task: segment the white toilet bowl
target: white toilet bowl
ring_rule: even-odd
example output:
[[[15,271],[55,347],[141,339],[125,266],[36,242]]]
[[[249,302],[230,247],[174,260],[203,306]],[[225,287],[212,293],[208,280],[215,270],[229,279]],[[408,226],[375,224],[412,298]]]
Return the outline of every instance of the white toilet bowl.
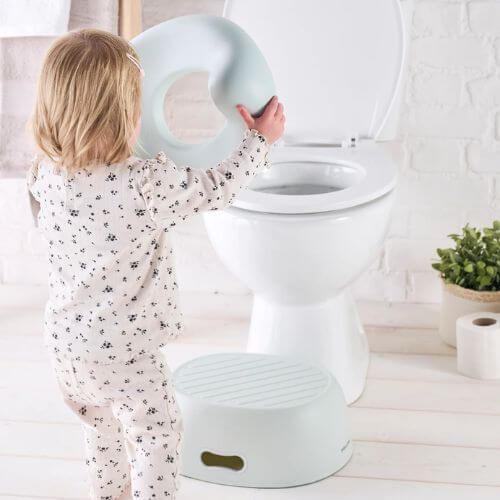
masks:
[[[407,49],[405,13],[399,0],[316,0],[313,4],[299,0],[226,0],[224,15],[241,26],[255,41],[271,68],[279,97],[285,105],[286,129],[281,144],[271,149],[272,168],[255,178],[249,189],[241,192],[227,210],[204,214],[208,234],[219,256],[232,273],[253,291],[254,301],[247,349],[253,352],[295,356],[327,367],[340,383],[348,403],[358,398],[363,391],[368,364],[368,344],[348,287],[378,255],[388,229],[397,169],[375,141],[393,139],[395,135]]]
[[[247,349],[252,352],[287,355],[320,364],[331,371],[343,389],[347,402],[353,402],[363,392],[368,364],[368,347],[366,337],[348,287],[370,264],[378,255],[383,244],[389,223],[396,174],[395,165],[378,150],[374,143],[368,143],[351,150],[336,148],[314,148],[313,152],[305,148],[278,148],[272,152],[273,167],[255,180],[231,207],[221,212],[207,212],[204,216],[209,237],[218,255],[230,271],[254,292],[254,299]]]

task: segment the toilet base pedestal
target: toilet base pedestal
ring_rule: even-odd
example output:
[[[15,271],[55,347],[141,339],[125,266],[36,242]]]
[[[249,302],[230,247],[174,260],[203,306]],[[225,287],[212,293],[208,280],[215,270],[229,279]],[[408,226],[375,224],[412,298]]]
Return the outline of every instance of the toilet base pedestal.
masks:
[[[293,304],[282,304],[255,294],[247,347],[247,351],[293,357],[320,365],[330,370],[341,386],[348,404],[358,399],[364,390],[369,360],[369,351],[367,339],[353,300],[349,292],[344,292],[324,302],[303,305]]]

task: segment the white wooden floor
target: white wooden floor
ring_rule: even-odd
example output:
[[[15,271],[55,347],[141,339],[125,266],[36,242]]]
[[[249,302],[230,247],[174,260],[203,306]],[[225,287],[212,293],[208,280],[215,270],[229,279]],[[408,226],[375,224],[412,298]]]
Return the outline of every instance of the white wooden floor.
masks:
[[[442,344],[433,329],[367,328],[372,354],[367,386],[363,395],[350,409],[354,429],[355,449],[353,459],[337,475],[308,486],[284,489],[262,490],[221,486],[184,478],[178,500],[335,500],[443,500],[500,499],[500,385],[493,382],[479,382],[456,374],[454,350]],[[79,424],[62,403],[41,342],[41,309],[11,309],[0,309],[0,500],[67,499],[86,499],[85,470]],[[187,331],[185,336],[169,346],[166,354],[172,369],[191,357],[215,351],[244,350],[247,322],[237,318],[218,319],[200,306],[194,313],[186,317]]]

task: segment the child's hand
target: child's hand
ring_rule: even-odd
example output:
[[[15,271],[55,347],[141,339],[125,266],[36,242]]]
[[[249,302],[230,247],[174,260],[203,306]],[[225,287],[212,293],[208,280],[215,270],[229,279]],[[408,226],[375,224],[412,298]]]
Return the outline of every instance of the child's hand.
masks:
[[[257,130],[259,132],[265,137],[269,144],[273,143],[283,134],[284,128],[285,117],[283,114],[283,105],[278,100],[277,96],[272,96],[274,97],[270,100],[261,116],[257,118],[252,117],[248,110],[242,105],[236,106],[240,114],[248,127],[248,128]]]

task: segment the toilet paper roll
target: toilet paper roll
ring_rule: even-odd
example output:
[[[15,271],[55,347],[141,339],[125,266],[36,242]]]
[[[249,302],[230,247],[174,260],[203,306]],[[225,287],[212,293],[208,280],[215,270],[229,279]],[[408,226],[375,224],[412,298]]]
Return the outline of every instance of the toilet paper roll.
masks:
[[[500,314],[496,313],[483,312],[479,312],[463,316],[458,319],[456,323],[457,343],[457,370],[461,373],[467,376],[480,379],[496,379],[500,378]]]

